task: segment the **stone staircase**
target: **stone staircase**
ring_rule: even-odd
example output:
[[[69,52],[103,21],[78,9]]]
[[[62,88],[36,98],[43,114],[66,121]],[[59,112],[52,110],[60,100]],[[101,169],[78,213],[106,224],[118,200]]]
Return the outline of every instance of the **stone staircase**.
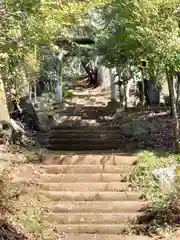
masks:
[[[64,109],[59,109],[56,105],[56,114],[61,123],[51,128],[48,149],[52,151],[48,153],[41,165],[36,166],[41,173],[38,183],[40,184],[40,192],[45,197],[49,210],[45,217],[54,225],[55,229],[61,236],[59,240],[90,240],[94,239],[99,240],[146,240],[153,239],[143,234],[146,227],[147,217],[143,210],[147,206],[147,202],[143,198],[143,194],[134,190],[129,178],[131,172],[138,157],[132,155],[114,154],[114,150],[120,147],[122,136],[120,130],[110,126],[109,121],[114,113],[113,111],[107,111],[107,107],[99,101],[98,106],[83,102],[82,98]],[[88,99],[88,101],[94,100],[98,101],[96,95]],[[71,153],[79,150],[80,153],[73,154]],[[105,152],[102,154],[95,154],[95,152]],[[109,154],[104,154],[108,149]],[[67,151],[65,155],[64,151]]]
[[[73,151],[104,150],[111,150],[120,148],[121,140],[122,142],[122,137],[120,132],[118,129],[106,126],[100,127],[86,126],[88,127],[61,126],[63,127],[58,127],[51,129],[51,133],[49,141],[49,146],[47,147],[51,150]]]
[[[143,194],[134,190],[129,180],[129,176],[134,164],[137,160],[136,156],[114,155],[94,155],[90,154],[82,155],[56,155],[48,156],[40,167],[42,173],[39,182],[41,189],[41,193],[46,197],[49,210],[46,216],[47,220],[54,224],[56,231],[63,236],[61,239],[67,240],[76,239],[80,240],[99,239],[123,240],[140,239],[145,240],[150,238],[141,235],[141,231],[146,228],[145,221],[148,217],[144,214],[143,209],[148,203],[142,198]]]
[[[60,119],[63,118],[64,120],[58,125],[51,128],[49,139],[49,150],[76,151],[99,150],[107,150],[118,149],[122,140],[122,135],[119,129],[110,126],[109,121],[112,117],[115,111],[109,112],[107,111],[107,107],[103,106],[88,106],[76,105],[67,109],[55,112],[59,114],[58,118]]]

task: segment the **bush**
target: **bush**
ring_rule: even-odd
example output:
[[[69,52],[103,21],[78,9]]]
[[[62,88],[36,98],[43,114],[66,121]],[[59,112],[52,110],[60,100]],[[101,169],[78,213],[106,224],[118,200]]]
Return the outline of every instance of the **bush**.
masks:
[[[180,198],[179,186],[177,182],[174,191],[169,192],[169,191],[161,187],[157,180],[153,177],[152,170],[163,167],[167,167],[178,162],[178,157],[173,155],[166,157],[157,157],[153,152],[143,151],[139,156],[139,160],[133,171],[130,179],[134,182],[136,187],[144,192],[146,197],[149,202],[149,205],[147,209],[147,213],[151,216],[151,221],[148,228],[152,231],[160,231],[170,229],[176,229],[176,225],[178,220],[178,214],[180,214],[180,210],[177,204]]]
[[[63,97],[67,99],[72,99],[73,97],[73,93],[69,91],[64,91],[63,93]]]

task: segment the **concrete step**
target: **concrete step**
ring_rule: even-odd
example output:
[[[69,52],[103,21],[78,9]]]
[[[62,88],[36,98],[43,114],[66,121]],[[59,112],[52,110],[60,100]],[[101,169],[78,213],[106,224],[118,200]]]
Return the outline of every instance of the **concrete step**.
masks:
[[[51,131],[50,135],[48,136],[54,139],[65,136],[70,137],[70,136],[74,138],[78,136],[82,139],[86,137],[88,139],[89,137],[94,138],[96,137],[101,139],[102,138],[107,138],[118,137],[122,135],[122,134],[119,130],[113,131],[115,130],[95,130],[97,131],[91,130],[84,130],[80,129],[82,130],[72,130],[68,131],[64,130],[57,130],[53,132]]]
[[[53,191],[41,191],[41,195],[42,194],[50,200],[55,201],[137,201],[141,199],[144,194],[139,192],[123,192],[99,191],[83,192],[75,191],[77,192],[71,191],[59,191],[61,192]]]
[[[100,96],[107,96],[108,93],[106,92],[98,92],[100,91],[96,92],[89,91],[87,92],[86,90],[86,93],[82,92],[73,92],[74,96],[79,97],[77,98],[82,97],[84,99],[86,97],[90,98],[95,97],[96,98]],[[110,94],[109,92],[109,96],[110,98]]]
[[[108,112],[109,114],[113,113],[112,114],[116,111],[107,111],[107,109],[105,105],[104,106],[99,104],[100,105],[95,108],[89,105],[90,106],[83,106],[83,99],[82,101],[82,105],[80,106],[79,107],[70,105],[64,108],[60,108],[56,107],[53,108],[56,113],[65,116],[82,116],[84,118],[86,117],[91,118],[101,116],[99,117],[108,116]],[[94,98],[90,100],[94,102],[97,100]]]
[[[62,233],[62,232],[67,233],[76,233],[74,234],[81,233],[87,233],[91,234],[95,233],[102,234],[123,234],[121,233],[128,231],[126,232],[133,231],[139,231],[138,232],[146,227],[146,226],[141,225],[137,225],[129,226],[126,224],[79,224],[71,224],[67,225],[63,224],[61,225],[56,225],[57,232]],[[130,230],[131,229],[133,230]]]
[[[75,114],[71,112],[70,112],[66,114],[66,112],[59,112],[55,110],[56,117],[59,121],[59,125],[60,124],[64,126],[77,126],[77,121],[78,121],[80,126],[97,126],[97,125],[101,126],[103,122],[105,126],[107,124],[107,120],[112,120],[113,118],[113,114],[109,115],[106,113],[101,116],[99,114],[93,115],[91,115]]]
[[[64,146],[65,144],[69,146],[69,142],[72,145],[84,146],[89,145],[99,145],[103,144],[108,145],[113,145],[117,146],[119,143],[119,147],[122,141],[122,137],[107,138],[91,137],[87,138],[86,136],[83,136],[83,138],[79,138],[78,135],[74,138],[70,137],[72,136],[65,137],[53,138],[53,137],[49,139],[49,145],[62,145]]]
[[[120,129],[116,128],[104,127],[95,127],[83,126],[79,127],[71,126],[58,126],[60,127],[52,128],[50,132],[50,136],[60,134],[78,134],[76,135],[84,134],[88,135],[89,134],[103,134],[108,136],[109,135],[116,134],[116,135],[121,133]]]
[[[131,165],[136,163],[137,161],[137,156],[131,156],[123,154],[121,155],[107,154],[101,155],[103,154],[89,154],[73,155],[69,154],[71,155],[57,155],[45,156],[43,157],[44,161],[43,160],[44,164],[61,164],[72,165],[76,164],[81,165],[99,165],[97,164],[104,165]]]
[[[94,112],[89,114],[88,112],[87,114],[79,111],[73,110],[75,109],[71,110],[60,110],[56,109],[53,111],[57,114],[61,115],[61,116],[69,118],[71,121],[71,118],[76,117],[81,117],[82,119],[86,119],[90,120],[98,118],[104,118],[109,116],[110,115],[106,112]],[[110,114],[113,115],[113,112]]]
[[[147,202],[145,201],[124,201],[126,202],[118,201],[107,201],[97,201],[91,202],[83,201],[67,202],[63,202],[63,201],[58,204],[54,204],[54,202],[51,203],[53,204],[48,203],[50,204],[50,208],[53,212],[60,213],[109,213],[125,213],[123,212],[130,213],[134,213],[140,211],[141,211],[147,206]]]
[[[132,171],[133,167],[134,166],[122,165],[123,166],[117,165],[40,165],[40,169],[44,170],[45,172],[50,174],[69,173],[75,173],[84,174],[93,173],[91,174],[100,173],[119,173],[117,174],[125,173],[129,173]]]
[[[93,150],[91,151],[98,150],[113,150],[119,149],[121,145],[120,144],[119,142],[112,143],[108,143],[106,144],[103,142],[99,141],[99,143],[94,143],[90,144],[85,142],[83,144],[81,141],[81,143],[77,141],[77,144],[71,144],[71,142],[68,143],[70,144],[65,143],[55,144],[49,144],[48,149],[51,150],[72,151],[82,151]]]
[[[155,239],[153,237],[138,235],[124,235],[106,234],[76,234],[72,233],[74,234],[65,234],[62,236],[62,240],[151,240]],[[44,239],[47,240],[53,240],[51,239]]]
[[[113,224],[136,223],[140,223],[144,221],[148,220],[148,216],[147,216],[143,213],[48,213],[46,217],[50,222],[54,222],[57,224]]]
[[[82,183],[87,182],[92,182],[90,183],[97,182],[118,182],[123,181],[123,182],[127,181],[128,177],[127,174],[120,174],[102,173],[97,173],[95,174],[45,174],[41,176],[41,181],[44,182],[49,183],[47,182],[54,183],[63,183],[82,182]]]
[[[130,183],[116,182],[80,182],[62,183],[54,183],[50,182],[46,183],[42,182],[38,184],[40,185],[42,190],[51,191],[118,191],[116,192],[123,191],[128,191],[130,188]]]

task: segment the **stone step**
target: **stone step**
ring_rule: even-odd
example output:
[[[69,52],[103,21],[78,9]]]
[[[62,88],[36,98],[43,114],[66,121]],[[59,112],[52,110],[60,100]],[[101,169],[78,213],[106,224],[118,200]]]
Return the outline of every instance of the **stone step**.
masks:
[[[121,234],[127,231],[128,232],[135,230],[133,231],[138,231],[138,232],[144,229],[147,226],[140,225],[136,225],[130,226],[126,224],[79,224],[71,224],[67,225],[64,224],[60,225],[56,225],[57,232],[62,233],[72,233],[76,234],[81,233],[79,234],[85,233],[94,234],[92,233],[105,234]]]
[[[72,116],[71,117],[63,116],[59,115],[61,116],[57,116],[56,119],[58,120],[58,124],[59,126],[63,126],[63,129],[73,129],[74,127],[77,128],[77,126],[80,126],[79,130],[80,129],[93,128],[97,129],[99,127],[101,130],[102,126],[107,126],[107,122],[109,122],[113,120],[113,117],[107,117],[107,116],[102,119],[83,119],[82,117]],[[59,129],[58,130],[59,132]]]
[[[72,165],[76,164],[81,165],[99,165],[97,164],[104,165],[131,165],[136,163],[137,161],[137,156],[133,155],[131,156],[123,154],[121,155],[110,154],[106,154],[102,155],[103,154],[88,154],[74,155],[68,154],[70,155],[60,155],[56,154],[58,155],[54,155],[44,156],[43,159],[44,159],[43,162],[45,164],[61,164]]]
[[[69,106],[67,106],[69,107],[65,109],[68,110],[73,110],[73,109],[85,112],[85,111],[89,110],[87,111],[97,111],[95,112],[103,111],[103,113],[106,108],[105,106],[98,106],[90,104],[88,105],[82,105],[82,99],[80,103],[76,103],[75,105],[75,103]],[[93,97],[93,95],[83,95],[85,94],[81,95],[82,97],[83,98],[88,97],[89,99]],[[96,95],[94,95],[94,99],[95,99],[100,95],[98,94]],[[75,97],[77,97],[81,96],[78,94],[79,95]],[[56,107],[58,104],[56,105],[55,103]],[[103,94],[102,96],[104,96]]]
[[[108,94],[107,92],[98,92],[100,91],[96,92],[88,91],[90,92],[84,92],[86,93],[82,92],[73,92],[73,95],[79,98],[80,97],[82,97],[84,100],[85,97],[90,98],[95,97],[96,98],[100,96],[107,96]],[[110,97],[110,93],[109,93],[109,97]]]
[[[144,194],[140,192],[124,192],[98,191],[85,192],[75,191],[77,192],[71,191],[59,191],[61,192],[55,191],[41,191],[41,195],[42,194],[50,200],[55,201],[137,201],[141,199]]]
[[[50,132],[50,134],[51,136],[57,134],[90,134],[101,134],[108,135],[121,133],[120,129],[116,128],[98,126],[98,127],[80,126],[81,127],[71,126],[57,126],[56,128],[52,128]]]
[[[56,119],[58,119],[58,123],[64,126],[66,125],[69,126],[78,126],[76,125],[85,126],[100,126],[103,124],[107,124],[107,120],[112,120],[113,118],[113,114],[109,115],[106,113],[105,113],[102,115],[96,114],[88,115],[84,115],[80,113],[66,112],[61,111],[61,112],[55,110],[54,112],[56,115]],[[79,124],[76,123],[79,122]]]
[[[127,181],[128,177],[127,174],[121,174],[101,173],[97,173],[95,174],[45,174],[41,176],[41,181],[43,182],[58,183],[62,183],[83,182],[92,182],[90,183],[97,182],[123,182]]]
[[[101,141],[98,142],[100,143],[94,143],[90,144],[85,142],[83,145],[83,142],[77,142],[77,144],[71,144],[69,141],[69,144],[65,143],[55,144],[48,145],[48,149],[50,150],[72,151],[86,151],[93,150],[91,151],[102,150],[100,151],[109,150],[113,150],[119,149],[121,145],[120,144],[119,142],[112,143],[108,143],[106,144]]]
[[[71,108],[73,109],[69,109],[63,110],[63,109],[59,111],[58,109],[55,109],[55,113],[58,114],[60,114],[65,117],[82,117],[84,119],[95,119],[99,117],[104,117],[109,116],[108,112],[104,111],[99,111],[97,112],[92,110],[92,112],[91,113],[87,112],[89,113],[79,111],[79,109]]]
[[[42,190],[51,191],[118,191],[116,192],[123,191],[127,191],[130,189],[131,185],[130,184],[132,183],[114,182],[79,182],[63,183],[41,182],[38,184],[40,185]]]
[[[136,223],[141,223],[142,221],[146,221],[148,220],[148,216],[143,213],[51,213],[47,214],[46,219],[57,224],[113,224]]]
[[[76,234],[72,233],[74,234],[63,234],[62,239],[63,240],[151,240],[155,239],[153,237],[138,235],[124,235],[106,234]],[[51,239],[44,239],[47,240],[53,240]]]
[[[68,146],[70,142],[71,144],[72,145],[84,145],[82,146],[91,145],[103,144],[108,145],[114,145],[116,146],[122,142],[122,137],[106,138],[103,139],[103,138],[90,137],[88,138],[85,136],[84,136],[80,138],[79,139],[78,134],[77,136],[73,138],[70,136],[55,138],[53,137],[49,139],[49,145],[53,145],[52,146],[60,144],[58,145],[61,145],[62,143],[63,147],[66,143]]]
[[[118,201],[96,201],[90,202],[92,201],[87,201],[63,202],[63,201],[56,205],[53,201],[50,205],[50,210],[57,213],[125,213],[123,212],[130,213],[134,213],[140,211],[141,211],[147,206],[147,202],[145,201],[124,201],[126,202]]]
[[[77,135],[79,139],[90,139],[88,138],[95,139],[99,139],[101,140],[106,139],[119,138],[121,137],[122,139],[122,134],[118,131],[114,132],[110,132],[110,130],[108,133],[94,132],[85,133],[80,131],[75,133],[71,131],[69,132],[63,132],[59,131],[56,133],[54,133],[49,136],[50,139],[54,139],[65,138],[65,139],[70,138],[77,139]]]
[[[67,173],[75,173],[84,174],[93,173],[91,174],[100,173],[119,173],[117,174],[125,173],[129,173],[132,171],[133,167],[134,166],[122,165],[123,166],[117,165],[112,165],[108,164],[110,165],[40,165],[39,168],[46,171],[46,172],[50,174]]]

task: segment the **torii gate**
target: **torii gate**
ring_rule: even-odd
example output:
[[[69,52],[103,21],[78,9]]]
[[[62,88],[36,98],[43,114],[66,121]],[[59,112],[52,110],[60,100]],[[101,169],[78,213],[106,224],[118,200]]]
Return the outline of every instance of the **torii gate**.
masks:
[[[56,83],[56,100],[62,102],[63,100],[63,92],[62,85],[63,81],[62,77],[63,63],[63,57],[70,51],[62,49],[57,55],[57,69],[58,79]],[[94,44],[94,40],[90,39],[87,37],[75,37],[77,38],[72,38],[71,41],[70,41],[66,39],[57,39],[55,42],[56,46],[60,47],[60,48],[64,47],[62,48],[66,47],[64,46],[68,47],[73,43],[75,43],[79,45],[87,45]]]
[[[59,74],[59,81],[57,81],[56,90],[56,95],[57,101],[63,102],[62,87],[62,80],[63,82],[62,75],[62,70],[63,66],[62,61],[63,63],[63,57],[69,52],[65,50],[63,50],[58,54],[57,58],[58,60],[57,71]],[[66,39],[57,39],[55,43],[58,47],[69,47],[73,42],[79,45],[92,45],[95,43],[94,40],[87,37],[74,37],[76,38],[72,38],[70,41]],[[111,94],[111,100],[117,100],[117,89],[116,91],[117,86],[114,83],[114,75],[112,70],[110,68],[111,88],[110,86]]]

